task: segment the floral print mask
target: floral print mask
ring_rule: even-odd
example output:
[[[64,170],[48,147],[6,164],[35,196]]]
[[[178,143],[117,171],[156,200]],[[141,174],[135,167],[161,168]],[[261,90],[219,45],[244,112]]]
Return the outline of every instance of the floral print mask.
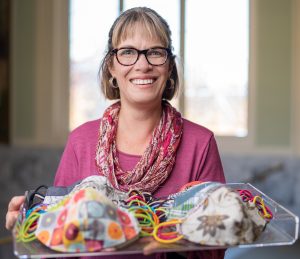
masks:
[[[206,193],[206,197],[202,196],[203,200],[189,212],[183,220],[181,224],[177,225],[178,231],[181,234],[190,241],[204,245],[210,245],[225,246],[249,243],[254,241],[264,229],[266,222],[259,214],[255,204],[247,203],[243,202],[238,192],[224,185],[218,184],[220,185],[212,185],[200,190]]]

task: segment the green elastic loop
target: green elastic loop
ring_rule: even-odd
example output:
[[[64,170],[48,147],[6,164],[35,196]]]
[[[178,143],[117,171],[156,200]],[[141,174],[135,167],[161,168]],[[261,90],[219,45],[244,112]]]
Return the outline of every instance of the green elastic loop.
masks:
[[[36,220],[38,220],[41,214],[36,212],[32,212],[28,217],[27,220],[26,218],[22,224],[18,224],[17,228],[18,232],[18,236],[17,239],[19,241],[25,242],[25,243],[33,241],[37,239],[34,232],[36,231],[34,230],[30,232],[29,229]]]
[[[147,226],[151,227],[151,225],[154,230],[155,223],[154,222],[152,219],[150,219],[152,218],[143,214],[134,213],[134,216],[137,218],[142,218],[147,219],[150,223],[151,224]],[[147,236],[151,236],[153,235],[153,229],[152,232],[150,233],[146,231],[142,230],[141,230],[140,235],[140,236],[144,237]],[[144,226],[140,224],[141,229]]]

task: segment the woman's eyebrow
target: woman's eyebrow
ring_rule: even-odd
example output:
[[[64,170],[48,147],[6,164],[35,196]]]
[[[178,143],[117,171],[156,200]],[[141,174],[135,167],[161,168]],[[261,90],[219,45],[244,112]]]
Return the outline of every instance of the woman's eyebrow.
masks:
[[[135,48],[136,49],[134,46],[130,45],[126,45],[122,46],[122,44],[119,48],[119,49],[122,48]]]
[[[142,50],[140,49],[139,49],[136,47],[132,45],[126,45],[122,46],[122,44],[119,48],[118,46],[118,49],[123,48],[135,48],[133,49]],[[148,48],[145,49],[161,48],[164,48],[164,46],[160,45],[155,45],[153,46],[152,46]]]

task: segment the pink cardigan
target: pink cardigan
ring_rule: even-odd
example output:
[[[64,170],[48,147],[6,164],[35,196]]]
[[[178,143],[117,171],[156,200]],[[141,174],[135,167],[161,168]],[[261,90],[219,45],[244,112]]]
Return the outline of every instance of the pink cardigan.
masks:
[[[153,193],[157,197],[165,197],[178,191],[181,186],[189,182],[197,180],[206,181],[216,181],[224,183],[225,179],[221,162],[215,139],[212,132],[201,126],[184,119],[182,138],[177,153],[175,166],[167,180]],[[100,120],[94,120],[86,123],[80,126],[70,133],[66,146],[55,177],[54,186],[67,186],[72,184],[77,181],[92,175],[98,175],[98,171],[95,160],[95,155],[98,138],[98,133]],[[118,152],[120,164],[123,170],[131,170],[139,160],[140,156]],[[224,257],[224,250],[210,250],[193,253],[189,253],[188,258],[197,258],[201,255],[206,259],[219,259]],[[128,258],[143,258],[143,255],[125,255],[127,256],[98,257],[102,259],[107,258],[115,259]],[[155,254],[144,258],[155,258]]]

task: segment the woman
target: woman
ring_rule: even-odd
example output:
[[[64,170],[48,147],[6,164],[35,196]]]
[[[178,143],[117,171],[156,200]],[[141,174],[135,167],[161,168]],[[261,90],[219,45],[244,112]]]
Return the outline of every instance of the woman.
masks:
[[[55,178],[55,186],[67,186],[90,175],[104,175],[112,187],[125,192],[132,188],[136,188],[151,192],[154,196],[163,197],[176,192],[183,185],[194,180],[225,182],[224,175],[216,143],[212,132],[201,126],[184,119],[166,100],[171,100],[178,90],[179,84],[179,78],[174,56],[172,52],[171,32],[166,21],[153,10],[141,7],[128,10],[119,16],[110,30],[109,35],[107,54],[102,63],[100,70],[101,84],[104,95],[110,100],[121,99],[106,110],[101,120],[87,122],[73,131],[70,135],[57,172]],[[15,220],[14,215],[25,198],[16,196],[9,204],[6,226],[10,230]],[[203,251],[204,258],[223,258],[223,251]],[[189,254],[190,258],[197,254]],[[135,258],[141,258],[140,254]]]

